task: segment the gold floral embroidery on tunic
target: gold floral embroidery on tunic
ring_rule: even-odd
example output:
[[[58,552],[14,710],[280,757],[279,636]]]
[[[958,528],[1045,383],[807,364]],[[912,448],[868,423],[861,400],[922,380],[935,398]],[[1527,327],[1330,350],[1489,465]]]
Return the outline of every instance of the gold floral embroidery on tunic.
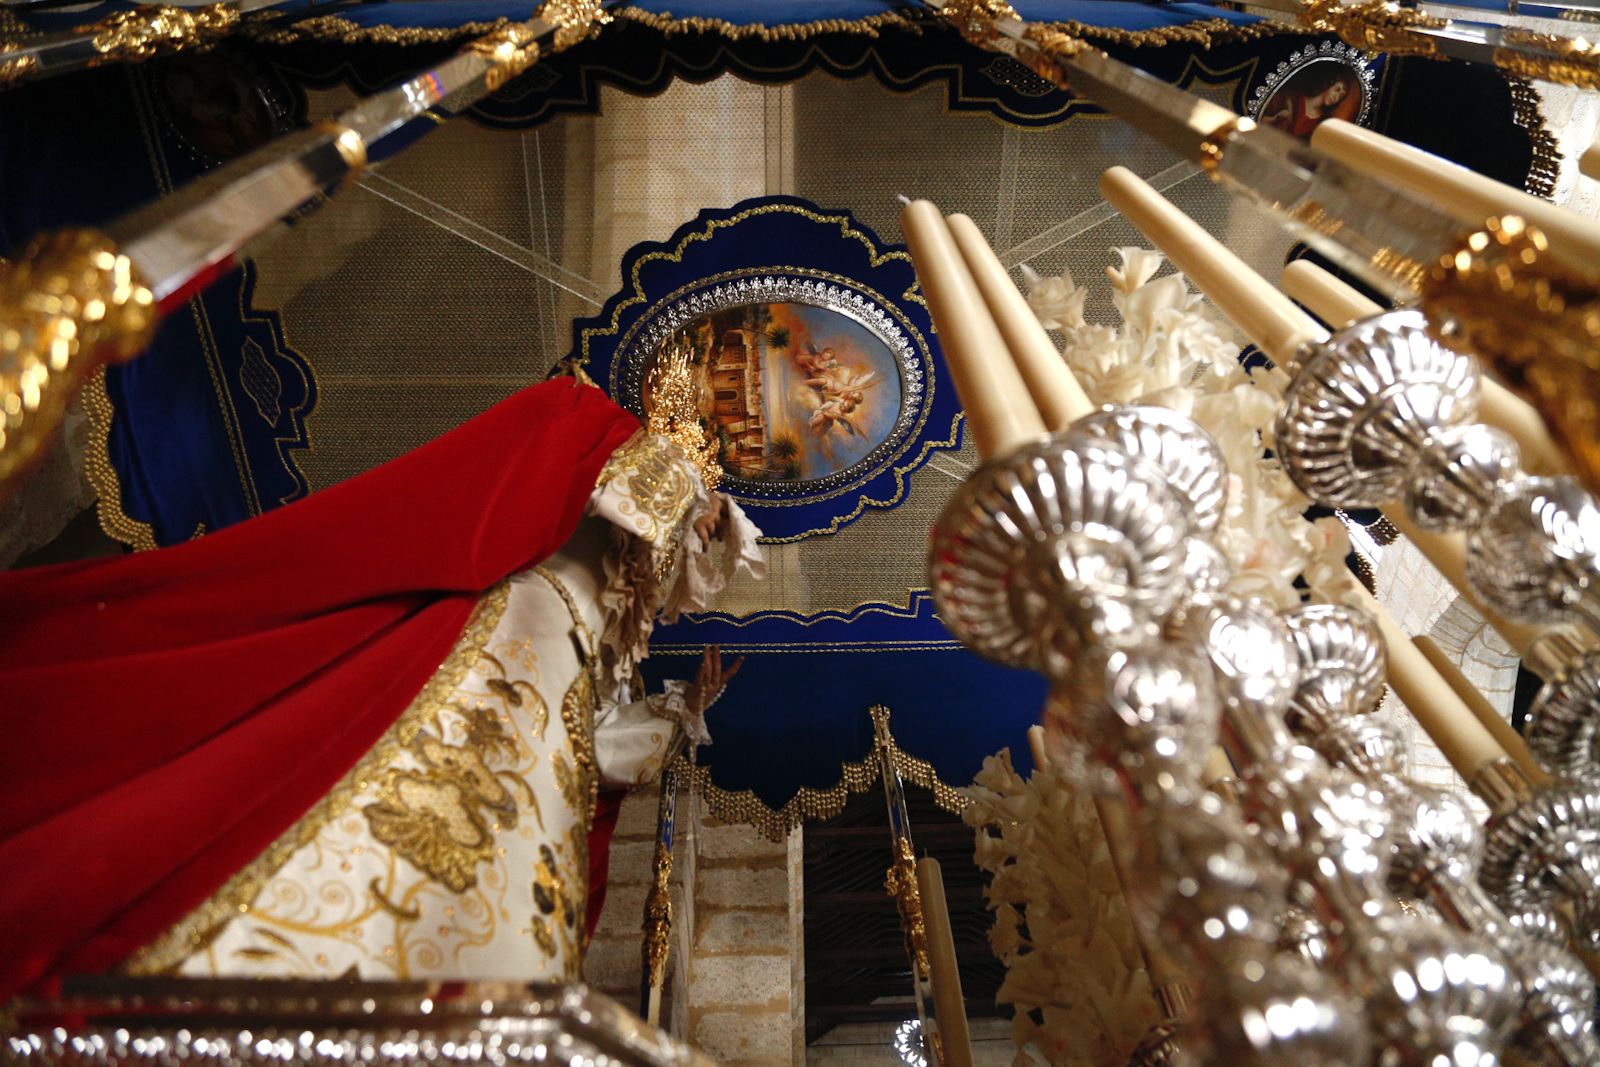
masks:
[[[474,667],[491,638],[508,602],[509,585],[502,582],[480,600],[453,650],[381,740],[307,814],[207,900],[151,944],[133,954],[124,966],[132,974],[162,973],[180,965],[188,955],[205,949],[231,921],[250,912],[252,903],[276,873],[299,848],[314,841],[325,825],[346,812],[380,769],[390,763],[402,749],[405,737],[448,705],[453,694]]]
[[[477,884],[477,865],[494,860],[494,832],[503,827],[516,827],[519,815],[516,799],[486,763],[495,753],[514,757],[518,745],[498,716],[486,707],[457,705],[452,708],[466,724],[464,744],[451,746],[430,733],[420,732],[408,747],[421,765],[420,771],[390,769],[379,786],[378,799],[361,810],[375,838],[458,894]]]
[[[535,906],[531,931],[535,941],[547,956],[554,956],[559,940],[566,978],[575,979],[578,975],[581,957],[579,925],[587,912],[578,902],[587,900],[587,871],[580,875],[569,860],[569,848],[540,845],[531,892]]]
[[[613,453],[603,469],[597,484],[603,487],[615,479],[627,479],[625,498],[618,506],[619,513],[637,524],[637,534],[659,550],[670,547],[664,542],[677,530],[697,495],[697,482],[686,456],[676,444],[658,435],[640,431]]]

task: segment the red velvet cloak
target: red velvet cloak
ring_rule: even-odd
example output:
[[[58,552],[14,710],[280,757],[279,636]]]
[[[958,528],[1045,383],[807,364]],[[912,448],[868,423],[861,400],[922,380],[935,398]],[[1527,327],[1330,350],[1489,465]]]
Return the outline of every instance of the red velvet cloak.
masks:
[[[594,388],[560,378],[524,390],[449,434],[364,475],[193,542],[126,558],[0,573],[0,999],[64,974],[102,970],[120,962],[194,908],[293,824],[382,736],[449,653],[483,592],[549,555],[571,536],[607,457],[638,429],[638,422]]]

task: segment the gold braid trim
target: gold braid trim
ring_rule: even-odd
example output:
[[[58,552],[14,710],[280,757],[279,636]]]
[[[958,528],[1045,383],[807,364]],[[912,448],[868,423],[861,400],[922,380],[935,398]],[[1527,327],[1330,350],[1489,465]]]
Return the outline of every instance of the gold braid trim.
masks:
[[[1160,46],[1175,43],[1194,43],[1205,49],[1217,44],[1253,41],[1281,35],[1309,36],[1321,34],[1320,30],[1292,23],[1265,21],[1249,24],[1241,24],[1218,18],[1177,25],[1136,30],[1101,27],[1074,21],[1040,24],[1041,29],[1058,32],[1070,37],[1090,39],[1102,44],[1135,47]]]
[[[445,42],[502,31],[513,24],[508,18],[464,23],[450,27],[399,27],[386,25],[362,26],[344,17],[331,15],[314,17],[298,21],[288,26],[276,26],[283,16],[267,11],[262,17],[251,21],[248,28],[253,38],[262,43],[282,45],[311,41],[333,42],[343,44],[375,44],[405,46]]]
[[[750,791],[728,791],[712,783],[710,767],[690,764],[685,756],[679,755],[673,764],[693,792],[704,799],[712,815],[725,822],[750,824],[771,841],[780,841],[802,823],[827,820],[842,813],[850,795],[867,791],[881,780],[880,759],[876,749],[862,761],[841,763],[841,779],[836,785],[821,790],[804,786],[778,810],[771,809]],[[894,764],[902,779],[929,790],[940,808],[959,816],[969,804],[963,791],[941,780],[929,762],[909,755],[895,744],[893,751]]]
[[[889,11],[859,19],[828,19],[772,26],[757,23],[737,24],[714,18],[696,17],[677,18],[668,13],[657,13],[626,7],[614,13],[616,18],[636,22],[668,35],[695,33],[716,33],[732,41],[753,38],[766,42],[785,40],[802,40],[820,35],[845,33],[876,37],[883,27],[902,28],[920,32],[919,25],[896,12]]]
[[[230,921],[249,912],[252,903],[272,877],[300,848],[315,839],[325,825],[347,811],[358,794],[377,783],[380,772],[414,741],[419,731],[442,709],[479,660],[507,605],[510,585],[502,582],[480,598],[451,652],[381,739],[301,818],[210,897],[153,942],[137,951],[122,965],[125,972],[137,975],[169,973],[216,938]]]
[[[268,44],[290,44],[307,41],[329,41],[345,44],[413,45],[445,42],[499,31],[511,23],[507,19],[462,24],[454,27],[400,27],[387,25],[363,26],[341,16],[316,16],[279,28],[280,15],[270,13],[255,22],[254,38]],[[666,14],[623,8],[613,13],[613,18],[639,23],[665,34],[716,33],[730,40],[754,38],[764,41],[801,40],[825,34],[850,33],[876,37],[883,26],[919,30],[918,24],[893,11],[854,20],[833,19],[783,25],[737,24],[718,19],[697,17],[679,18]]]
[[[1549,128],[1542,107],[1541,97],[1528,79],[1506,75],[1506,79],[1510,90],[1514,123],[1528,132],[1533,157],[1523,187],[1531,194],[1546,199],[1554,199],[1563,158],[1556,137]]]
[[[99,525],[108,536],[139,551],[152,550],[158,547],[151,524],[133,519],[123,510],[119,475],[109,459],[109,440],[115,411],[107,391],[103,373],[98,373],[89,380],[82,395],[83,408],[91,429],[85,440],[84,470],[86,478],[97,494],[96,512]]]

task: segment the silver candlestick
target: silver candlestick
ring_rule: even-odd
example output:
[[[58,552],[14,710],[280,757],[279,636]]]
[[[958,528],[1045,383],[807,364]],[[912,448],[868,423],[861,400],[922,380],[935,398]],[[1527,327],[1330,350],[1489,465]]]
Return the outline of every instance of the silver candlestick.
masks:
[[[1572,1067],[1600,1061],[1590,1022],[1594,1007],[1592,982],[1580,963],[1567,952],[1506,919],[1476,880],[1481,841],[1476,820],[1458,799],[1446,791],[1415,785],[1400,777],[1394,739],[1387,729],[1367,717],[1382,693],[1381,675],[1362,665],[1381,658],[1382,638],[1362,614],[1343,606],[1319,605],[1292,612],[1285,618],[1313,683],[1296,694],[1288,720],[1298,734],[1331,759],[1376,785],[1389,800],[1396,831],[1388,885],[1401,896],[1425,897],[1451,926],[1481,934],[1494,943],[1515,972],[1522,995],[1511,1043],[1528,1061],[1550,1067]],[[1343,673],[1335,665],[1342,658],[1353,666]]]

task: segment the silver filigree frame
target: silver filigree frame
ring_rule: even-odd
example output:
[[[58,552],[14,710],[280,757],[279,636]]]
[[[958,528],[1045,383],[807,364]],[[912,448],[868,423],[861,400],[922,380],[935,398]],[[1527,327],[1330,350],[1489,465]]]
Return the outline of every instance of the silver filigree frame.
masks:
[[[1263,107],[1276,91],[1296,75],[1317,63],[1330,62],[1337,63],[1355,74],[1361,86],[1360,110],[1356,118],[1357,124],[1366,125],[1371,113],[1377,90],[1375,66],[1377,55],[1339,41],[1324,41],[1317,44],[1309,44],[1295,51],[1268,73],[1264,82],[1253,91],[1248,106],[1248,113],[1256,121],[1261,121]]]
[[[612,363],[609,391],[618,403],[643,419],[642,391],[647,367],[673,333],[702,316],[753,303],[796,303],[829,310],[850,319],[880,340],[892,355],[899,373],[900,409],[888,435],[861,460],[844,469],[819,478],[782,482],[760,482],[725,473],[719,488],[738,499],[767,506],[809,504],[836,497],[861,486],[886,471],[917,440],[925,422],[933,393],[932,362],[927,342],[915,325],[887,297],[859,281],[826,271],[792,267],[756,267],[727,272],[692,282],[658,301],[623,335]]]

